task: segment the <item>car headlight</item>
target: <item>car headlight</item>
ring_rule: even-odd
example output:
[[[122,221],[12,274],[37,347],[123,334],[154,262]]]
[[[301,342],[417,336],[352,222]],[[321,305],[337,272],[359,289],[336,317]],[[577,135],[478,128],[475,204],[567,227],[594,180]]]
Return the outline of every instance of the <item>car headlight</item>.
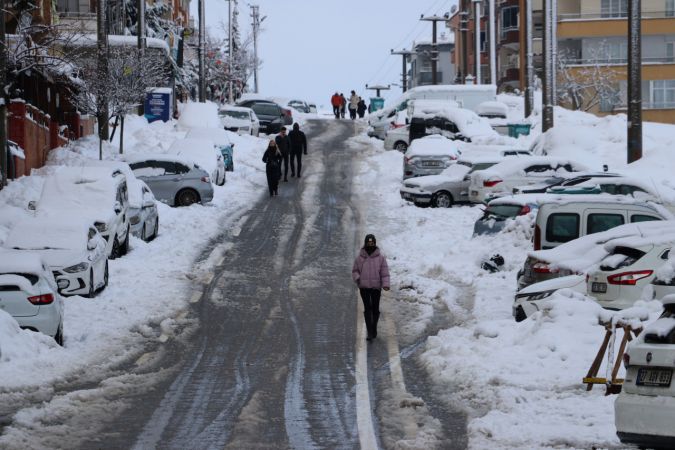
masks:
[[[131,216],[129,220],[131,225],[135,225],[139,223],[141,219],[139,215]]]
[[[411,188],[415,189],[420,187],[419,186],[415,184],[405,184],[404,186],[407,188]]]
[[[536,301],[544,299],[550,297],[557,290],[551,290],[547,291],[544,291],[535,293],[519,294],[516,295],[516,299],[523,299],[527,301]]]
[[[94,227],[101,233],[107,231],[107,224],[102,222],[95,222]]]
[[[71,273],[76,273],[81,272],[87,269],[89,265],[85,262],[83,262],[76,265],[71,266],[63,269],[64,272]]]

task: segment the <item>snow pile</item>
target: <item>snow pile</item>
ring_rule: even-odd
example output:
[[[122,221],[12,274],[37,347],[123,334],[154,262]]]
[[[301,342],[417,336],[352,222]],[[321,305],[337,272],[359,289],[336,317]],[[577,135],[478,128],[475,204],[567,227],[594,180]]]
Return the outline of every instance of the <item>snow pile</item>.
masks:
[[[405,153],[406,158],[411,158],[415,156],[447,156],[456,159],[460,153],[457,144],[452,140],[440,135],[430,135],[414,140]]]
[[[218,108],[216,104],[211,102],[201,103],[195,102],[191,102],[184,105],[180,112],[180,116],[178,120],[178,125],[184,129],[188,129],[197,127],[216,128],[222,128],[218,114]]]
[[[4,311],[0,310],[0,366],[5,375],[11,376],[12,372],[7,372],[3,369],[11,366],[22,366],[26,371],[25,376],[30,376],[31,372],[36,370],[36,367],[31,367],[35,362],[36,359],[47,357],[58,357],[64,350],[57,345],[53,339],[47,336],[37,333],[20,329],[17,323],[9,314]],[[6,380],[3,375],[3,380]]]

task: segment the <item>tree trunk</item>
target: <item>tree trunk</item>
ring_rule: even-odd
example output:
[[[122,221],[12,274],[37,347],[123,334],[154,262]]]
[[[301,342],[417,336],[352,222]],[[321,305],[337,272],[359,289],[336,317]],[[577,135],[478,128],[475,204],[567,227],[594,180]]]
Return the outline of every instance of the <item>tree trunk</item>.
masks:
[[[123,115],[121,116],[120,129],[120,138],[119,153],[123,155],[124,142],[123,144],[124,134],[124,126],[125,116]]]
[[[6,122],[7,120],[7,106],[6,102],[7,98],[6,86],[7,60],[7,52],[5,30],[5,17],[4,13],[6,0],[0,0],[0,11],[3,11],[0,15],[0,190],[7,184],[8,174],[7,134]]]

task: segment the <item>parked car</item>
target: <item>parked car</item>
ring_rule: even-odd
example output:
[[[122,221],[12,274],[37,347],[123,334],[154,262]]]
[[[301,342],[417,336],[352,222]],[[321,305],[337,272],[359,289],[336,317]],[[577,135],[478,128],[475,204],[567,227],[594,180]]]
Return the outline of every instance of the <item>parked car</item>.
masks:
[[[589,170],[582,164],[562,158],[534,157],[528,158],[521,158],[506,160],[486,170],[477,172],[472,175],[469,196],[471,202],[478,203],[485,202],[488,198],[511,194],[515,186],[535,184],[552,177],[569,178],[576,176],[577,172]]]
[[[52,272],[61,295],[81,295],[93,297],[97,291],[105,288],[108,283],[108,257],[106,251],[106,241],[97,230],[88,220],[69,215],[59,216],[39,216],[31,217],[17,223],[8,235],[3,244],[5,248],[40,255]]]
[[[585,235],[550,249],[531,251],[518,275],[518,291],[527,286],[547,280],[574,274],[585,274],[610,254],[605,245],[616,239],[635,239],[647,236],[654,236],[671,233],[675,227],[675,222],[669,220],[660,221],[631,223],[615,227],[602,232]]]
[[[622,242],[614,242],[605,246],[609,254],[601,261],[597,269],[588,272],[587,285],[587,293],[595,298],[602,307],[609,309],[623,309],[633,306],[636,300],[641,298],[644,288],[649,285],[654,278],[654,272],[668,259],[668,255],[675,240],[675,226],[672,232],[650,237],[626,239]]]
[[[279,132],[282,125],[286,124],[286,114],[279,105],[271,101],[263,100],[247,100],[237,104],[237,106],[251,108],[259,119],[259,130],[264,133],[269,134],[274,134]]]
[[[226,168],[225,161],[222,154],[217,148],[213,140],[203,138],[187,137],[187,138],[175,140],[168,149],[168,153],[189,159],[197,163],[202,168],[208,171],[212,182],[218,186],[224,185],[226,181]]]
[[[530,214],[536,213],[542,199],[542,195],[525,194],[508,196],[492,199],[483,210],[483,214],[474,224],[473,236],[490,234],[494,234],[504,229],[509,219],[513,219]]]
[[[438,175],[430,175],[404,181],[399,193],[403,199],[412,202],[417,206],[450,207],[455,204],[468,202],[468,190],[470,174],[478,170],[484,170],[504,159],[500,157],[469,157],[461,156],[456,163],[451,165]]]
[[[384,141],[384,146],[385,150],[397,150],[404,153],[407,149],[409,145],[409,124],[401,127],[392,128],[386,131]]]
[[[231,106],[227,105],[222,107],[221,107],[218,113],[223,125],[223,129],[234,132],[240,135],[246,135],[259,136],[260,122],[254,111],[250,108]]]
[[[653,298],[657,300],[661,300],[671,294],[675,294],[675,252],[670,252],[668,260],[660,267],[655,271],[654,278],[651,283]]]
[[[574,186],[584,183],[592,179],[598,179],[606,177],[620,177],[620,174],[611,172],[590,172],[588,173],[579,173],[574,177],[570,178],[554,177],[544,180],[539,184],[519,186],[513,188],[513,194],[536,193],[545,193],[550,189],[557,186],[565,187]]]
[[[485,140],[497,138],[497,134],[491,127],[487,119],[480,117],[471,110],[451,107],[447,107],[441,110],[434,109],[433,112],[427,113],[423,110],[415,114],[410,118],[409,139],[411,143],[416,139],[433,134],[440,134],[450,139],[468,142],[479,142]]]
[[[171,206],[187,206],[197,203],[205,204],[213,200],[214,190],[208,172],[190,160],[182,157],[163,154],[145,154],[129,158],[128,162],[136,177],[145,182],[157,199]]]
[[[75,217],[86,218],[93,224],[107,242],[107,255],[111,260],[128,253],[130,229],[128,208],[129,206],[127,181],[123,171],[112,167],[61,167],[54,173],[46,177],[40,198],[37,202],[29,202],[29,209],[35,210],[37,215],[60,215],[68,213]]]
[[[403,179],[425,175],[434,175],[440,173],[456,161],[460,154],[459,150],[454,142],[440,135],[432,135],[418,140],[412,143],[405,153],[403,160]]]
[[[63,298],[59,295],[57,285],[51,270],[41,256],[35,253],[2,249],[0,253],[0,309],[13,317],[21,328],[43,333],[54,338],[57,344],[63,345],[63,330],[64,308]]]
[[[150,189],[144,181],[135,178],[129,182],[129,215],[132,235],[138,237],[147,242],[152,240],[157,237],[159,228],[159,217],[155,198]]]
[[[303,113],[310,113],[310,107],[305,101],[297,99],[292,99],[287,102],[286,106],[287,106],[296,110]]]
[[[313,114],[316,114],[318,111],[317,105],[313,103],[311,103],[307,106],[309,106],[309,112]]]
[[[368,120],[369,127],[367,131],[368,136],[384,140],[388,131],[393,128],[392,124],[396,123],[397,111],[395,108],[388,108],[379,110],[369,115]],[[406,125],[403,122],[400,126]]]
[[[195,127],[187,131],[186,138],[193,139],[206,139],[213,142],[215,148],[222,157],[223,164],[226,171],[234,171],[234,148],[235,144],[232,141],[230,132],[223,129],[207,128]]]
[[[641,448],[675,448],[675,429],[672,424],[675,413],[675,385],[673,381],[673,370],[675,366],[675,296],[663,298],[664,310],[659,319],[645,327],[638,337],[629,343],[623,359],[626,370],[625,378],[621,392],[614,403],[615,411],[615,424],[618,436],[622,443],[635,445]]]
[[[516,322],[520,322],[526,319],[536,312],[548,309],[550,306],[550,297],[557,291],[563,289],[569,289],[576,292],[586,294],[586,280],[584,276],[573,274],[547,280],[530,285],[518,291],[515,296],[514,303],[512,307],[512,313]]]

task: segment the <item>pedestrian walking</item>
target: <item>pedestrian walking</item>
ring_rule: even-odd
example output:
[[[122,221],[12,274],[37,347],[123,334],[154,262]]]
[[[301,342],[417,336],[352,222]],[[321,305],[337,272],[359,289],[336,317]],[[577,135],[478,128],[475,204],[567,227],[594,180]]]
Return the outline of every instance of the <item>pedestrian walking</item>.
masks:
[[[286,127],[281,127],[280,132],[275,138],[276,144],[282,156],[284,165],[284,182],[288,182],[289,155],[290,149],[290,141],[287,135],[287,131]]]
[[[357,106],[357,111],[359,118],[363,118],[367,109],[367,106],[364,100],[360,97]]]
[[[278,195],[278,185],[281,174],[281,165],[282,157],[281,153],[277,147],[276,141],[273,138],[269,143],[267,148],[263,156],[262,160],[266,165],[266,173],[270,197]]]
[[[380,315],[379,306],[381,290],[389,291],[390,287],[390,277],[386,259],[376,244],[376,238],[372,233],[365,236],[364,244],[354,262],[352,270],[352,277],[354,281],[358,286],[364,307],[364,317],[368,335],[367,340],[373,340],[377,335],[377,325]]]
[[[349,108],[350,119],[355,120],[357,115],[357,110],[360,97],[356,95],[355,91],[353,89],[351,92],[351,97],[350,95],[348,110]]]
[[[340,116],[341,118],[345,118],[345,113],[347,101],[343,94],[341,92],[340,97],[341,102],[340,107]]]
[[[297,178],[301,178],[302,160],[303,153],[307,156],[307,141],[305,133],[301,131],[298,123],[294,123],[293,128],[288,137],[290,142],[290,157],[291,177],[294,177],[297,172]],[[297,167],[295,164],[297,161]]]
[[[331,97],[331,104],[333,108],[333,112],[335,116],[336,120],[340,118],[340,109],[342,102],[342,100],[338,92],[334,92],[336,93]]]

